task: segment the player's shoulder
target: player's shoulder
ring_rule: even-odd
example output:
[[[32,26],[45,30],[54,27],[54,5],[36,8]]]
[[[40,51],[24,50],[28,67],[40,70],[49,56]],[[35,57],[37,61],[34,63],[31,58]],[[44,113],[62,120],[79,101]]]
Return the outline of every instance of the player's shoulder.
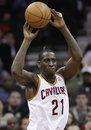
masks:
[[[60,76],[64,79],[64,72],[65,66],[64,66],[60,68],[56,71],[56,74]]]
[[[56,73],[56,79],[57,77],[58,81],[62,81],[63,80],[65,82],[63,75],[59,73]]]
[[[65,66],[64,66],[60,68],[55,72],[62,75],[63,75],[65,68]]]

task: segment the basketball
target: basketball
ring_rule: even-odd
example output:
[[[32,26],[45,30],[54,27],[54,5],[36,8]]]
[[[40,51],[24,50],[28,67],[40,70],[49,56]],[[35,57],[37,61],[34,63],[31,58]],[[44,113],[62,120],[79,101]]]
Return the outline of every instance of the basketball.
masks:
[[[50,9],[45,3],[41,2],[34,2],[32,3],[26,8],[25,13],[25,19],[26,21],[31,27],[36,28],[41,28],[47,25],[49,22],[51,18],[51,13]]]

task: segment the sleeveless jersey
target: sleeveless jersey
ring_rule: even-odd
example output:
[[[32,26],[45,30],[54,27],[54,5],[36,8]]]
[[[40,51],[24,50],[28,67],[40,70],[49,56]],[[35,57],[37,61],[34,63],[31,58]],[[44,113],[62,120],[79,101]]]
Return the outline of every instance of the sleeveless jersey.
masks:
[[[29,113],[29,124],[27,128],[27,130],[64,130],[65,127],[67,122],[69,110],[69,104],[67,91],[63,77],[59,76],[61,75],[56,75],[56,80],[54,84],[51,84],[47,82],[44,78],[39,75],[38,76],[40,81],[38,91],[34,98],[32,100],[28,101]]]

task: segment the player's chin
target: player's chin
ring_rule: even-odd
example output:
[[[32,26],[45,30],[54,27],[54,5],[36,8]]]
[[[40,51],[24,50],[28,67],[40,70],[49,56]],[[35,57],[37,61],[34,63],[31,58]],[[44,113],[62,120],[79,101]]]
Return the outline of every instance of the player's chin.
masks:
[[[56,71],[57,70],[52,69],[50,70],[49,70],[46,72],[50,75],[54,75]]]

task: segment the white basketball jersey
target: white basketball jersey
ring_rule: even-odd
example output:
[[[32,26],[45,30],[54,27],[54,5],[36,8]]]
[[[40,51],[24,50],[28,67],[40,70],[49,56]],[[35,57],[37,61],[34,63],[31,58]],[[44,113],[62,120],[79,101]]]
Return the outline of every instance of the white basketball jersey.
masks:
[[[27,128],[27,130],[64,130],[65,127],[67,122],[69,110],[69,104],[67,91],[63,77],[56,75],[56,80],[54,84],[51,84],[47,82],[44,78],[39,75],[38,75],[40,82],[38,91],[36,95],[32,100],[28,101],[29,112],[29,124]]]

